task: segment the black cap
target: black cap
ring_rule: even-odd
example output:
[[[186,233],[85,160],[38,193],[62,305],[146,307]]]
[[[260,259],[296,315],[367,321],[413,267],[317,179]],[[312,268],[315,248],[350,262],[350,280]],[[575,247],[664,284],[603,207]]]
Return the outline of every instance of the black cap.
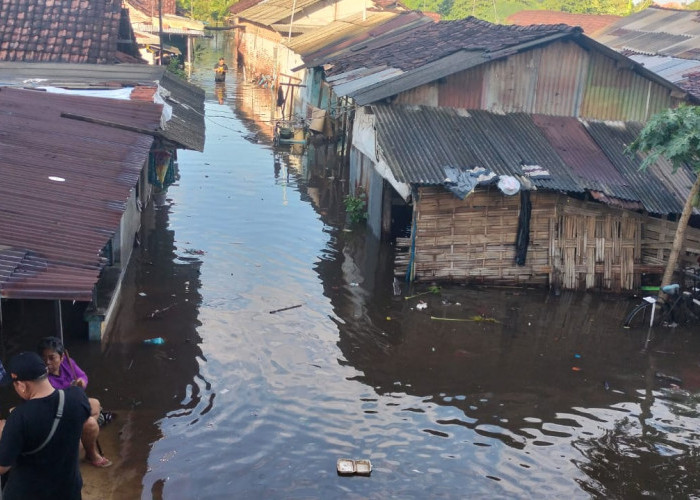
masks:
[[[6,371],[3,366],[1,362],[0,363],[0,386],[5,386],[11,383],[12,379],[10,375]]]
[[[26,351],[15,355],[11,358],[8,364],[8,370],[13,380],[26,381],[34,381],[47,374],[47,367],[39,355],[33,352]]]

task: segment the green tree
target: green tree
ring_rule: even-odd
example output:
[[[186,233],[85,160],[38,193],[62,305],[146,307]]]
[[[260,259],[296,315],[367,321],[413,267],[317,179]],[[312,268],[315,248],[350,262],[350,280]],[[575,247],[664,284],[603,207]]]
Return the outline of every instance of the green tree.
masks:
[[[626,151],[629,155],[637,152],[648,153],[644,158],[641,166],[642,170],[655,163],[661,155],[672,163],[674,174],[682,165],[689,165],[698,176],[692,186],[680,217],[671,250],[662,280],[662,286],[671,283],[683,243],[688,222],[700,190],[700,108],[681,104],[678,108],[665,110],[653,116],[645,126],[633,143],[629,145]]]

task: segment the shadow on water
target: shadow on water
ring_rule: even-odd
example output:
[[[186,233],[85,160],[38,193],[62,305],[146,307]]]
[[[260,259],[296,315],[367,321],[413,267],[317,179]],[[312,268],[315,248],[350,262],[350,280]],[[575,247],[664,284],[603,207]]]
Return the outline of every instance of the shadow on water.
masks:
[[[209,69],[219,54],[209,50],[192,79],[207,90],[207,143],[204,153],[180,152],[180,182],[170,188],[168,202],[146,214],[142,242],[124,285],[125,302],[103,352],[86,362],[98,387],[105,387],[104,403],[120,412],[118,448],[123,459],[114,472],[116,498],[162,498],[520,498],[685,496],[698,491],[698,366],[699,338],[679,329],[661,332],[648,350],[642,350],[647,332],[623,331],[619,323],[631,303],[612,296],[570,293],[554,297],[540,290],[446,286],[430,291],[428,283],[394,292],[391,247],[346,224],[341,202],[346,188],[334,167],[332,147],[322,144],[305,151],[271,148],[269,93],[231,72],[224,89],[215,89]],[[370,477],[337,477],[337,458],[371,458],[374,469]],[[663,372],[683,379],[682,388],[673,387]],[[165,337],[164,345],[145,345],[144,338]]]

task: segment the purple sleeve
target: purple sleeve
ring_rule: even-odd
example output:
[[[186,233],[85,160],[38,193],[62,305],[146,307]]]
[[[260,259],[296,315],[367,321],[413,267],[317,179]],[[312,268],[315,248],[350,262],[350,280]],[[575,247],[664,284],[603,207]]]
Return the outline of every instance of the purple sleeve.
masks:
[[[84,371],[77,365],[73,359],[70,359],[70,362],[73,368],[73,370],[71,373],[71,380],[72,378],[72,373],[75,373],[75,377],[76,379],[80,378],[84,380],[85,382],[85,388],[87,388],[88,382],[88,377]],[[67,356],[64,360],[65,363],[68,359]],[[67,367],[69,370],[71,369]]]
[[[84,379],[87,387],[88,378],[84,371],[71,359],[71,365],[68,364],[68,358],[64,357],[59,369],[59,375],[57,376],[49,374],[49,380],[52,386],[56,389],[64,389],[70,386],[74,378],[72,373],[75,373],[75,377]]]

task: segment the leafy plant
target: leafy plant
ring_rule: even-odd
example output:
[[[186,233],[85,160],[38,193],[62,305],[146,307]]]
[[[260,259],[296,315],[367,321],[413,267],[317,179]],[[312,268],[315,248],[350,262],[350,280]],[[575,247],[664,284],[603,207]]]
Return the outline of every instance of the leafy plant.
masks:
[[[187,77],[185,72],[180,65],[180,60],[176,57],[172,57],[170,60],[166,69],[170,72],[184,79]]]
[[[347,195],[344,199],[345,208],[352,224],[356,224],[364,221],[367,219],[366,200],[366,195],[362,192],[358,192],[357,196]]]

